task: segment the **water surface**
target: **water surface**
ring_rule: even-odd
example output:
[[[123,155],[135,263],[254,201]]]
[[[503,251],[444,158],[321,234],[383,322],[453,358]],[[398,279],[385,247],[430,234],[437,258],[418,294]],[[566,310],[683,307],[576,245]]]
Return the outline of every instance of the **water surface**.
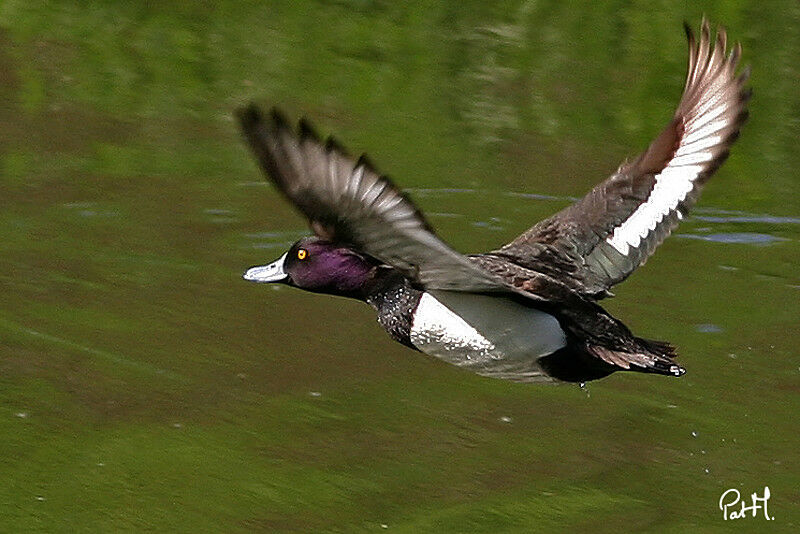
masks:
[[[170,3],[5,1],[0,4],[0,453],[0,518],[7,531],[336,532],[726,531],[717,502],[733,486],[746,495],[770,486],[772,522],[742,518],[736,528],[792,532],[800,525],[798,414],[800,410],[800,178],[800,5],[793,1],[671,3],[662,7],[614,2],[410,2],[355,1]],[[356,153],[365,151],[419,203],[442,236],[463,252],[479,252],[506,242],[533,223],[567,205],[645,146],[669,118],[682,88],[686,53],[681,21],[698,24],[702,13],[726,25],[753,67],[751,121],[691,217],[605,305],[641,336],[675,342],[688,373],[680,379],[621,373],[586,386],[530,386],[478,377],[391,343],[362,303],[242,282],[243,269],[273,259],[306,231],[303,220],[262,180],[232,121],[231,111],[252,99],[305,115]]]

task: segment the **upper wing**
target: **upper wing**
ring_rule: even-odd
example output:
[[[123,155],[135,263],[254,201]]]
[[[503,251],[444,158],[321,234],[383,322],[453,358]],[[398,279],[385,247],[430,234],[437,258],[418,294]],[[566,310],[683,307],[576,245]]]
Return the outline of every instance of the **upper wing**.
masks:
[[[318,236],[352,245],[356,249],[392,266],[428,288],[464,291],[508,291],[507,286],[496,276],[483,270],[465,256],[455,251],[436,236],[418,209],[388,178],[379,174],[363,156],[355,161],[331,139],[323,143],[305,121],[301,121],[299,134],[274,109],[267,119],[255,104],[238,111],[238,118],[245,136],[267,176],[309,220],[311,228]]]
[[[726,58],[726,32],[720,28],[713,43],[707,22],[704,18],[698,45],[690,28],[686,27],[689,44],[688,72],[683,94],[673,119],[644,153],[631,163],[625,163],[609,178],[597,186],[579,201],[533,227],[494,253],[526,267],[553,275],[581,293],[602,296],[612,286],[621,281],[646,260],[671,232],[696,201],[703,185],[723,162],[747,115],[746,106],[751,91],[744,86],[749,74],[748,68],[741,74],[735,73],[742,49],[738,43]]]

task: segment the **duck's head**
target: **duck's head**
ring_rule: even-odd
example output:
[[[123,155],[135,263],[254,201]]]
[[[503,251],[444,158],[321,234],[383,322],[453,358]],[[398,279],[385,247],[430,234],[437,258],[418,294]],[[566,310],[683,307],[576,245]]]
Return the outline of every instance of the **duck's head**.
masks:
[[[294,243],[287,252],[270,264],[250,268],[243,274],[244,280],[266,283],[283,283],[314,292],[353,297],[361,296],[365,286],[377,264],[374,260],[350,248],[315,237],[306,237]]]

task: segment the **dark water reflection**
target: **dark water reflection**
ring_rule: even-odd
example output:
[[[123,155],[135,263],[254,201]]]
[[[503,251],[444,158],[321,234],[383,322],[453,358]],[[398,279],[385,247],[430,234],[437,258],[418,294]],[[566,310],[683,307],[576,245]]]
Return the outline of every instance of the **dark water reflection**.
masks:
[[[800,4],[794,1],[644,5],[609,2],[397,2],[344,0],[335,2],[97,3],[0,2],[0,456],[0,517],[6,530],[350,532],[390,530],[408,532],[587,531],[724,531],[718,497],[732,486],[746,495],[770,486],[772,523],[757,518],[739,519],[739,528],[796,531],[800,521],[797,415],[800,405],[800,179]],[[259,176],[230,119],[233,108],[254,98],[307,116],[356,152],[364,150],[417,200],[441,235],[465,253],[491,249],[566,205],[647,144],[671,114],[682,85],[685,55],[681,21],[698,22],[703,11],[743,42],[745,62],[753,65],[751,118],[729,160],[709,185],[698,208],[643,268],[617,289],[607,307],[640,335],[674,341],[689,372],[680,380],[620,374],[581,388],[515,385],[472,375],[394,345],[379,329],[369,309],[359,303],[241,282],[243,268],[274,258],[305,232],[303,222]]]

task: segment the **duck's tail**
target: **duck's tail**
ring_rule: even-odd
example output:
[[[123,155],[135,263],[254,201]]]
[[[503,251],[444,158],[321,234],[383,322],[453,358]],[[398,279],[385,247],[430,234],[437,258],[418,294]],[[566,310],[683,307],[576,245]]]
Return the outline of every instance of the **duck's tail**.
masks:
[[[595,345],[587,345],[587,351],[609,364],[625,370],[666,375],[679,377],[686,373],[686,369],[675,363],[674,359],[677,355],[674,347],[667,342],[637,338],[632,339],[635,343],[632,349],[621,350]]]

